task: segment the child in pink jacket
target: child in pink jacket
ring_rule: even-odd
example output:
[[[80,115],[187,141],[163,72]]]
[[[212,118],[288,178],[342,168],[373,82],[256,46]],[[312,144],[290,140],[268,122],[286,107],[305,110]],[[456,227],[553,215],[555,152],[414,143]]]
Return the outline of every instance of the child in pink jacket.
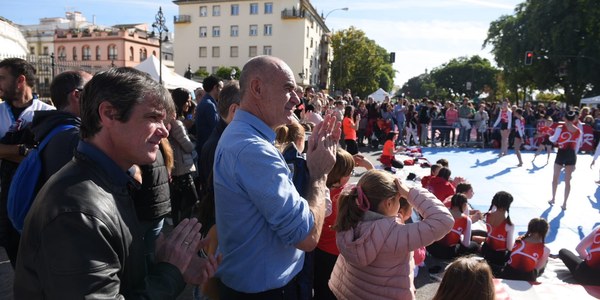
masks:
[[[336,239],[340,252],[329,281],[329,287],[338,299],[415,299],[415,288],[413,282],[413,274],[414,264],[412,251],[421,247],[426,246],[446,235],[455,223],[449,212],[435,196],[426,190],[418,187],[410,189],[391,174],[378,170],[369,170],[359,181],[356,187],[341,195],[338,201],[338,214],[334,228],[337,232]],[[402,196],[425,218],[419,222],[404,225],[398,215]]]

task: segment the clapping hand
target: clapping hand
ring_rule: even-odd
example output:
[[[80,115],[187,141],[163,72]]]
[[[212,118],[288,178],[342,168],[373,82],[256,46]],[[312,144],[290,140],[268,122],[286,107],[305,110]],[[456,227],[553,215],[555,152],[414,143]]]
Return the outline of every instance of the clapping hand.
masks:
[[[209,243],[209,239],[203,239],[200,233],[201,225],[196,218],[184,219],[167,235],[161,234],[156,242],[156,261],[170,263],[179,269],[184,278],[187,283],[201,285],[209,278],[213,276],[220,261],[220,257],[216,257],[202,258],[198,256],[198,252]]]
[[[324,120],[313,129],[313,133],[309,139],[307,153],[307,165],[311,176],[319,177],[328,174],[335,163],[335,158],[337,147],[341,134],[341,122],[339,122],[333,114],[330,114],[325,116]]]

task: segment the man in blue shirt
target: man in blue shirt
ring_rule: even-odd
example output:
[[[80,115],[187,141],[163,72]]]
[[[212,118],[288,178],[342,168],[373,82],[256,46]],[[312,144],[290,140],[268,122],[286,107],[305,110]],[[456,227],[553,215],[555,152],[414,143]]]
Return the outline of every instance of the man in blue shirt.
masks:
[[[297,299],[299,287],[295,277],[302,269],[305,251],[313,250],[319,240],[325,213],[325,201],[328,191],[325,185],[327,175],[335,163],[335,152],[340,136],[340,122],[331,116],[326,116],[323,122],[315,127],[307,148],[307,163],[310,174],[307,199],[301,198],[293,185],[288,167],[280,152],[274,146],[275,135],[274,128],[293,121],[293,110],[300,100],[295,91],[296,85],[293,73],[287,64],[278,58],[266,56],[252,58],[244,67],[240,78],[241,102],[233,120],[225,130],[220,140],[215,154],[214,171],[215,204],[219,247],[224,259],[217,273],[222,282],[219,290],[221,299],[283,299]]]
[[[203,79],[203,87],[206,93],[197,105],[195,122],[196,130],[196,150],[199,156],[204,144],[211,134],[219,119],[219,116],[217,110],[218,95],[223,87],[223,82],[218,78],[212,75]]]

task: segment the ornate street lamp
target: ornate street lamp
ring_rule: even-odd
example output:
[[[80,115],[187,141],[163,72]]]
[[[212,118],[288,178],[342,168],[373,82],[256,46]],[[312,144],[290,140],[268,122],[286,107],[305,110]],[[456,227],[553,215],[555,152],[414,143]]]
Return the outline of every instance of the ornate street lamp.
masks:
[[[162,7],[159,7],[159,11],[155,17],[155,21],[152,25],[153,29],[153,33],[155,32],[154,31],[158,32],[159,42],[159,83],[162,84],[162,48],[163,36],[162,38],[163,32],[168,34],[168,29],[165,24],[166,21],[162,11]]]

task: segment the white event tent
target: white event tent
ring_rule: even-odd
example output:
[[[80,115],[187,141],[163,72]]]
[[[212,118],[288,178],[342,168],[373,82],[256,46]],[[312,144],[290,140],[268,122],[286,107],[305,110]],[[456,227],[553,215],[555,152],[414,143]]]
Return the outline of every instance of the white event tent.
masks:
[[[596,97],[582,98],[580,102],[582,105],[585,104],[600,104],[600,96],[594,96]]]
[[[162,78],[163,84],[167,89],[184,88],[191,92],[193,92],[197,88],[202,87],[201,83],[190,80],[176,73],[172,70],[163,64],[162,67]],[[160,62],[155,56],[151,55],[151,56],[133,68],[148,73],[151,77],[157,81],[159,81],[159,75],[160,71],[159,68]]]
[[[389,96],[389,92],[388,94],[384,89],[380,88],[378,90],[368,96],[371,97],[376,101],[378,102],[382,102],[385,98],[385,96]]]

